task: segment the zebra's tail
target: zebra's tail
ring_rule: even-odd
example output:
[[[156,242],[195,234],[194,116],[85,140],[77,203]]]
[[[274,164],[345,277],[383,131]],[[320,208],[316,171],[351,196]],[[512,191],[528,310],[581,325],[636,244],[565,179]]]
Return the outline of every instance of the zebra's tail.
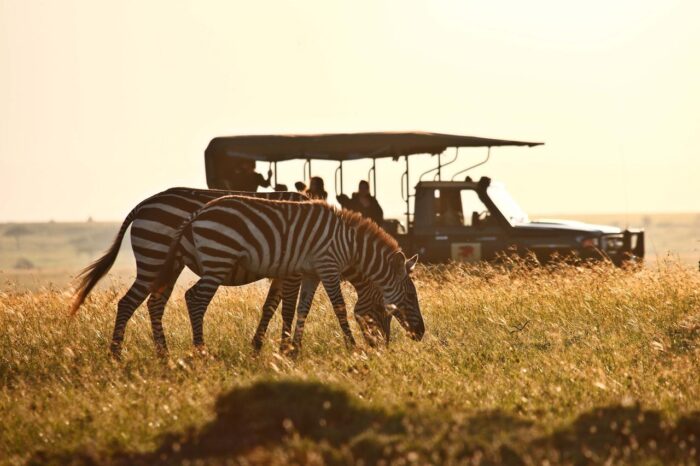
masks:
[[[93,262],[81,271],[76,278],[77,284],[75,288],[71,305],[71,315],[75,315],[81,305],[99,281],[110,269],[117,258],[122,241],[127,229],[134,219],[139,205],[132,210],[124,220],[116,237],[109,249],[98,259]]]
[[[183,222],[175,233],[172,239],[165,261],[162,265],[160,270],[157,276],[151,284],[150,292],[155,294],[160,295],[172,283],[173,279],[174,264],[176,259],[181,239],[185,231],[198,215],[200,210],[194,212]]]

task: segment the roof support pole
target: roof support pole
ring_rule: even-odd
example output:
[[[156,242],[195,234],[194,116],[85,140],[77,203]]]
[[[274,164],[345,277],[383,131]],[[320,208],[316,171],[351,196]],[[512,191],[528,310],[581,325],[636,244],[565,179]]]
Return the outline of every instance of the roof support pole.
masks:
[[[274,170],[274,182],[276,187],[278,184],[278,180],[277,173],[278,175],[277,166],[277,162],[276,160],[273,164]]]
[[[307,185],[307,187],[310,183],[311,175],[311,161],[310,159],[306,159],[303,166],[303,180]]]
[[[372,158],[372,170],[373,190],[372,195],[376,197],[377,195],[376,173],[376,158]]]
[[[472,169],[480,166],[486,163],[490,158],[491,151],[491,147],[489,146],[487,150],[487,154],[485,159],[482,161],[476,164],[459,171],[452,176],[451,181],[453,181],[460,175]]]
[[[341,194],[343,194],[343,164],[342,159],[340,162],[339,160],[339,165],[336,169],[334,173],[334,187],[336,195],[337,196]],[[340,192],[338,189],[338,173],[340,176]]]
[[[448,162],[442,165],[442,153],[437,153],[438,164],[434,167],[429,169],[422,173],[419,177],[419,182],[422,181],[423,177],[431,172],[435,172],[433,177],[433,181],[441,181],[441,174],[442,168],[451,164],[455,162],[457,157],[457,153],[454,158]]]
[[[409,230],[410,220],[410,195],[409,172],[409,162],[408,155],[405,156],[405,178],[406,200],[406,227],[407,231]]]

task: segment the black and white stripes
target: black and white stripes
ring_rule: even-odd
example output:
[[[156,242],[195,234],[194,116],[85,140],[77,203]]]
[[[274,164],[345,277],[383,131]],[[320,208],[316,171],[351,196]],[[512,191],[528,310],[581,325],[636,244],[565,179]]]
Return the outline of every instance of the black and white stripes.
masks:
[[[177,228],[194,212],[211,200],[231,193],[226,191],[204,190],[185,188],[172,188],[142,201],[127,215],[113,244],[103,256],[85,269],[80,275],[72,306],[73,312],[77,310],[92,289],[107,272],[116,259],[122,239],[131,223],[131,241],[137,265],[136,279],[128,291],[119,302],[112,342],[112,351],[116,356],[120,353],[126,325],[135,310],[150,293],[150,285],[162,266]],[[378,291],[354,276],[350,276],[351,282],[357,287],[358,301],[355,311],[359,321],[370,320],[381,326],[380,331],[387,339],[389,322],[385,315],[381,298]],[[162,317],[166,303],[172,290],[170,285],[158,295],[151,295],[147,303],[156,347],[159,352],[166,352],[166,344],[162,326]],[[263,314],[253,341],[255,347],[260,348],[268,324],[282,298],[283,284],[281,280],[273,280],[263,310]],[[176,269],[171,272],[178,276],[184,264],[199,274],[199,266],[185,240],[175,259]],[[240,267],[232,270],[224,285],[242,285],[258,280],[260,276]],[[244,193],[248,196],[257,196],[301,201],[307,198],[299,193]],[[192,320],[195,342],[201,341],[201,320],[202,315]],[[287,304],[284,317],[290,321],[284,325],[290,327],[294,315],[295,302]],[[190,293],[188,300],[197,298]],[[369,330],[365,335],[370,338]]]
[[[201,278],[191,295],[197,313],[203,313],[218,286],[225,284],[233,269],[240,267],[260,276],[298,280],[305,276],[309,280],[319,280],[323,285],[332,303],[348,345],[354,345],[340,288],[341,275],[345,270],[353,269],[380,291],[386,305],[396,306],[395,315],[403,327],[416,339],[420,339],[425,331],[415,289],[409,275],[418,258],[406,259],[395,241],[373,222],[348,211],[340,211],[321,201],[296,202],[249,198],[238,196],[226,196],[212,201],[195,213],[181,227],[172,244],[165,263],[152,289],[160,293],[168,293],[174,280],[172,276],[181,242],[191,242]],[[305,314],[298,321],[303,329]]]

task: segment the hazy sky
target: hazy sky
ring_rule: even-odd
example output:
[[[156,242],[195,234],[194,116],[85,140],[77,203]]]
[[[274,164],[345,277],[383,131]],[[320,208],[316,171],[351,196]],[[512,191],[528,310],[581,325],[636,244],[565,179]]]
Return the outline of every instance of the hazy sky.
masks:
[[[0,221],[54,220],[121,220],[143,197],[174,185],[205,186],[203,152],[209,140],[216,135],[401,130],[421,130],[547,142],[542,148],[494,149],[492,162],[473,174],[501,179],[527,211],[543,213],[700,211],[700,3],[696,0],[593,0],[567,3],[560,0],[406,1],[111,1],[0,0]],[[390,215],[400,213],[399,164],[387,160],[380,163],[379,198]],[[366,175],[368,162],[347,163],[346,188]],[[301,177],[301,164],[284,166],[281,181],[291,184]],[[316,164],[332,192],[332,164]],[[486,150],[461,151],[466,163],[479,161]],[[413,172],[433,162],[425,155]]]

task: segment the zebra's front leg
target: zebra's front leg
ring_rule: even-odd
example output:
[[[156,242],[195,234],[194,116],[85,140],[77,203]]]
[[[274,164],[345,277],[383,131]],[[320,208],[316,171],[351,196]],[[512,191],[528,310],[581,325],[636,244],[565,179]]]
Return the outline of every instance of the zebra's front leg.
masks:
[[[340,275],[336,273],[330,274],[323,274],[321,280],[330,300],[339,323],[344,335],[346,346],[350,349],[354,348],[356,344],[348,322],[346,305],[343,298],[340,286]]]
[[[263,305],[261,318],[252,341],[254,351],[259,352],[261,349],[263,344],[263,340],[270,322],[282,298],[282,289],[283,281],[279,279],[272,279],[270,286],[264,305]]]
[[[297,317],[294,335],[292,345],[292,355],[295,356],[300,352],[302,343],[304,327],[319,281],[318,279],[306,279],[302,281],[299,301],[297,309]]]
[[[284,279],[282,286],[282,331],[280,347],[280,352],[286,354],[293,351],[292,338],[291,332],[299,294],[299,289],[301,281],[301,276],[296,276]]]
[[[204,349],[203,322],[204,315],[211,300],[215,294],[222,280],[213,277],[202,278],[185,293],[185,297],[191,322],[193,337],[193,343],[196,349],[201,351]]]
[[[163,316],[166,304],[173,290],[173,285],[167,287],[160,295],[151,294],[147,302],[156,352],[159,356],[164,357],[168,354],[167,344],[162,325],[162,316]]]

